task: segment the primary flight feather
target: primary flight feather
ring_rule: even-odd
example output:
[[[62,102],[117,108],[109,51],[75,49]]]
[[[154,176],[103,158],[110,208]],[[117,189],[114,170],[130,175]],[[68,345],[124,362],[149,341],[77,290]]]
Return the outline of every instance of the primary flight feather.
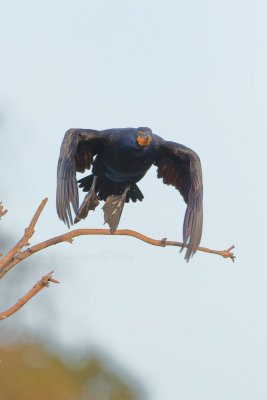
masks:
[[[112,234],[117,228],[125,202],[140,200],[141,201],[144,197],[136,183],[141,180],[152,165],[156,165],[158,169],[157,177],[162,178],[164,183],[173,186],[178,189],[187,205],[183,228],[183,243],[188,245],[185,257],[187,262],[196,251],[201,239],[203,216],[203,207],[202,202],[203,196],[202,173],[200,159],[194,151],[178,143],[167,141],[152,133],[151,129],[146,127],[133,128],[113,129],[99,131],[88,129],[70,129],[66,132],[61,146],[57,174],[57,211],[59,218],[69,226],[73,223],[72,208],[75,216],[74,223],[85,218],[90,210],[94,210],[101,200],[105,200],[104,211],[104,219],[109,225]],[[76,177],[76,172],[85,172],[86,169],[91,169],[91,174],[79,180],[79,186],[88,193],[80,207]]]

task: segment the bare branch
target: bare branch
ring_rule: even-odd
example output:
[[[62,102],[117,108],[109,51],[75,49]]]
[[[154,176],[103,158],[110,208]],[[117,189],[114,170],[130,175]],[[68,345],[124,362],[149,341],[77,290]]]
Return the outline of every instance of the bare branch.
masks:
[[[63,242],[67,242],[72,243],[74,237],[86,235],[112,235],[108,229],[77,229],[47,240],[31,247],[26,250],[21,252],[0,269],[0,279],[13,267],[19,262],[35,253],[53,245]],[[187,247],[187,245],[184,246],[182,242],[168,241],[167,242],[166,238],[159,240],[153,239],[141,234],[138,232],[130,230],[118,230],[113,233],[113,235],[126,235],[131,236],[150,244],[163,247],[168,246]],[[235,256],[231,251],[235,246],[231,246],[228,250],[214,250],[203,247],[198,247],[198,251],[200,251],[219,255],[225,258],[231,258],[234,263]]]
[[[3,210],[4,206],[3,208],[2,202],[0,202],[0,220],[2,217],[3,216],[7,213],[8,210],[6,209],[7,210]]]
[[[3,208],[2,202],[0,202],[0,221],[1,219],[8,211],[7,209],[5,210],[3,210],[4,206]],[[0,253],[0,259],[3,255],[3,253]]]
[[[15,255],[19,253],[22,248],[29,245],[29,239],[33,236],[34,232],[34,228],[40,215],[43,210],[44,207],[48,200],[46,197],[41,203],[31,221],[29,225],[25,230],[25,232],[23,236],[17,244],[4,256],[0,262],[0,269],[10,261]]]
[[[46,197],[41,203],[24,234],[18,243],[4,256],[0,262],[0,279],[12,268],[21,261],[25,259],[33,254],[51,246],[63,242],[67,242],[72,243],[74,238],[78,236],[89,235],[112,235],[108,229],[77,229],[47,240],[33,246],[29,247],[25,250],[21,251],[24,246],[29,246],[29,239],[33,236],[35,226],[42,211],[48,199]],[[12,307],[8,310],[0,314],[0,320],[4,319],[15,313],[19,309],[44,287],[48,286],[50,282],[60,283],[51,277],[53,271],[46,275],[22,298]],[[138,232],[131,230],[125,229],[115,231],[113,235],[125,235],[134,237],[152,245],[163,247],[170,246],[189,247],[180,242],[169,241],[165,238],[159,240],[148,237]],[[235,246],[231,246],[229,249],[221,251],[208,249],[203,247],[198,247],[199,251],[216,254],[226,258],[230,258],[234,263],[235,256],[231,251]],[[3,207],[0,202],[0,219],[8,210],[3,211]]]
[[[0,313],[0,320],[2,320],[10,316],[20,309],[23,306],[34,296],[41,290],[45,287],[48,287],[50,282],[58,283],[60,282],[52,278],[52,273],[55,271],[51,271],[51,272],[41,278],[41,280],[36,283],[31,290],[20,299],[18,301],[15,305],[7,310],[7,311]]]

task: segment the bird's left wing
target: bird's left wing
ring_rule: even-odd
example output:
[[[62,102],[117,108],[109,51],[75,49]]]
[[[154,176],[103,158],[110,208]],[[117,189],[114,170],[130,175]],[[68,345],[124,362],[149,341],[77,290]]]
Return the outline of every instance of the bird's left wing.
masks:
[[[69,228],[73,221],[70,204],[71,204],[76,216],[79,208],[79,199],[76,178],[76,171],[83,172],[91,167],[94,155],[98,153],[108,139],[109,136],[108,131],[101,131],[82,129],[69,129],[65,134],[61,147],[57,171],[57,211],[59,218],[65,222]]]
[[[192,150],[180,144],[170,141],[166,141],[155,135],[158,149],[158,158],[155,163],[158,167],[158,178],[163,178],[164,184],[173,185],[181,193],[187,205],[183,229],[183,242],[185,246],[188,241],[188,247],[186,253],[185,258],[188,262],[191,257],[195,253],[199,245],[201,239],[203,218],[203,206],[202,202],[203,198],[202,172],[200,160],[197,154]]]

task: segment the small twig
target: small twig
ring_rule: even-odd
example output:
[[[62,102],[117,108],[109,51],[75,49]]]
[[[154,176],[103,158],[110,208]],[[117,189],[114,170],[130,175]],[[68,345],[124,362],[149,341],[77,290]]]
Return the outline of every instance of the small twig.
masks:
[[[20,309],[23,305],[24,305],[34,296],[41,290],[45,287],[48,287],[50,282],[59,283],[61,283],[60,282],[52,278],[52,273],[55,271],[51,271],[51,272],[41,278],[41,280],[37,282],[29,292],[20,299],[18,301],[15,305],[7,310],[7,311],[0,313],[0,320],[2,320],[10,316]]]
[[[196,250],[200,251],[215,254],[222,256],[224,258],[231,258],[231,259],[234,263],[236,256],[230,251],[236,247],[233,244],[229,249],[220,251],[221,250],[214,250],[203,247],[198,247],[198,249]],[[183,247],[183,243],[170,241],[165,241],[165,245]],[[186,245],[184,247],[188,248],[188,245]]]
[[[4,206],[3,208],[2,202],[0,202],[0,219],[6,214],[8,210],[6,209],[7,210],[3,210]]]
[[[34,232],[34,228],[41,213],[44,207],[48,200],[46,197],[41,203],[33,217],[29,225],[25,230],[25,232],[23,236],[8,253],[4,256],[0,262],[0,270],[7,263],[17,254],[18,254],[23,247],[29,245],[29,239],[33,236]]]
[[[0,221],[1,219],[8,211],[7,209],[3,210],[4,206],[3,208],[2,202],[0,202]],[[0,253],[0,259],[3,255],[3,253]]]

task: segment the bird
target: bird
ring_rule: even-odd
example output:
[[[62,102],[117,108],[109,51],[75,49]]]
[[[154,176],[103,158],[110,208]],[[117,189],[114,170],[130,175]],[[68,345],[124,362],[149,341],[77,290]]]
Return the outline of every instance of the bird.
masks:
[[[104,220],[108,225],[112,234],[117,230],[124,205],[130,201],[142,201],[144,197],[137,184],[145,175],[152,165],[157,166],[157,177],[163,179],[163,183],[174,186],[180,193],[187,205],[183,226],[183,245],[181,251],[186,247],[185,258],[188,262],[197,250],[201,239],[203,220],[203,194],[202,171],[200,159],[196,152],[181,144],[166,140],[155,134],[147,127],[140,127],[136,128],[123,128],[100,130],[71,128],[66,132],[61,145],[57,171],[57,213],[59,217],[68,227],[87,217],[89,210],[95,210],[101,200],[106,201],[103,207],[104,215]],[[78,185],[87,193],[80,207],[79,202]],[[86,169],[91,170],[89,175],[77,181],[76,172],[84,173]]]

